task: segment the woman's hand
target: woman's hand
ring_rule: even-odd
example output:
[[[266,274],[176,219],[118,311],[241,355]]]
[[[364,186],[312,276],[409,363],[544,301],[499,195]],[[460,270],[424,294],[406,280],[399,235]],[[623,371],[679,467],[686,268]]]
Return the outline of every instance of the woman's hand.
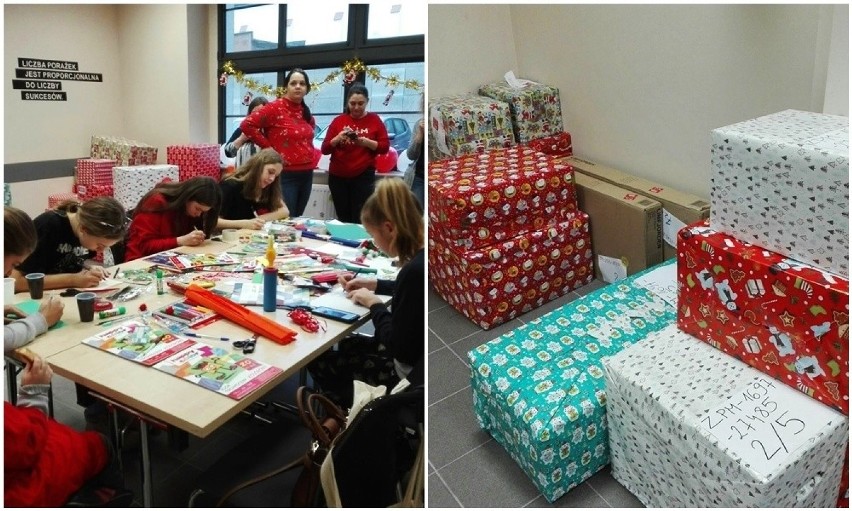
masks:
[[[347,297],[351,299],[355,303],[368,308],[375,304],[382,303],[382,300],[371,290],[364,288],[359,288],[347,294]]]
[[[258,230],[262,229],[265,223],[264,219],[259,217],[255,217],[255,218],[243,220],[241,222],[241,228],[246,229],[254,230]]]
[[[73,275],[73,283],[72,287],[83,289],[97,287],[102,280],[103,276],[102,272],[99,272],[93,269],[85,269]]]
[[[366,289],[374,292],[377,287],[377,280],[368,278],[356,277],[350,274],[339,276],[338,282],[342,285],[345,292],[351,292],[360,289]]]
[[[49,365],[39,356],[35,355],[32,363],[28,363],[22,373],[21,380],[21,385],[42,384],[50,384],[53,372]]]
[[[49,295],[46,299],[42,301],[38,311],[45,317],[48,327],[52,326],[58,322],[62,315],[64,310],[64,303],[54,295]]]
[[[413,140],[418,143],[422,143],[424,136],[425,121],[422,117],[416,124],[413,136]]]
[[[195,230],[185,235],[177,238],[178,245],[183,246],[197,246],[204,242],[205,238],[204,232],[199,230]]]

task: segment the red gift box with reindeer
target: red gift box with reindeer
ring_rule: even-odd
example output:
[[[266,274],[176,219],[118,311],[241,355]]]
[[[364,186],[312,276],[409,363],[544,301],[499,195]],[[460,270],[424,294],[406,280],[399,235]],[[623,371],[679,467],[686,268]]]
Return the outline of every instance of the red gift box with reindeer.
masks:
[[[453,159],[430,162],[428,176],[430,229],[453,247],[466,250],[485,247],[496,242],[502,242],[524,233],[560,223],[577,210],[576,191],[572,167],[568,164],[557,161],[555,157],[539,153],[528,147],[517,146],[483,153],[461,156]]]
[[[710,229],[708,220],[681,228],[678,237],[678,328],[769,375],[848,415],[848,321],[849,307],[848,280]]]

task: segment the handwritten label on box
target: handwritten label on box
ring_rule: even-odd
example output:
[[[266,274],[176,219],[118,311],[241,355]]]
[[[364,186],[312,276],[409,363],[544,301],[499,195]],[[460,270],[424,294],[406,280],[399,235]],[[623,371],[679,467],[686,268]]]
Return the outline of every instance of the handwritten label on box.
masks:
[[[720,447],[726,448],[735,454],[756,473],[764,475],[776,473],[795,452],[813,438],[831,421],[845,420],[839,413],[768,377],[755,376],[754,380],[733,393],[729,399],[711,408],[700,420],[701,427],[719,441]]]

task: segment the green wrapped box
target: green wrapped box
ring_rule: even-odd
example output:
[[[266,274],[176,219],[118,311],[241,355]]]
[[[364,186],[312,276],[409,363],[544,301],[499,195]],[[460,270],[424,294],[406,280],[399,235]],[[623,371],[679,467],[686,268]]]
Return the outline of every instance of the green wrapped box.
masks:
[[[471,368],[474,410],[481,427],[495,438],[530,477],[545,497],[552,502],[591,476],[610,461],[605,409],[606,399],[602,358],[612,355],[675,322],[676,308],[636,282],[638,278],[676,262],[671,260],[589,294],[468,352]]]

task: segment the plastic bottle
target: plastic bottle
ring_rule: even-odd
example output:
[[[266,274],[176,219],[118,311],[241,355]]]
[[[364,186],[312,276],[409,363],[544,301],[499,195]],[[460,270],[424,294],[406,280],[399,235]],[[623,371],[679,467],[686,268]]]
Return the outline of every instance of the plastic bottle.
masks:
[[[160,269],[156,269],[156,280],[157,294],[163,296],[164,292],[163,271]]]
[[[125,314],[127,309],[123,306],[118,306],[120,307],[110,309],[103,311],[99,312],[99,319],[104,319]]]
[[[263,310],[267,312],[272,312],[276,311],[277,301],[277,290],[278,272],[276,268],[267,266],[263,271]]]

